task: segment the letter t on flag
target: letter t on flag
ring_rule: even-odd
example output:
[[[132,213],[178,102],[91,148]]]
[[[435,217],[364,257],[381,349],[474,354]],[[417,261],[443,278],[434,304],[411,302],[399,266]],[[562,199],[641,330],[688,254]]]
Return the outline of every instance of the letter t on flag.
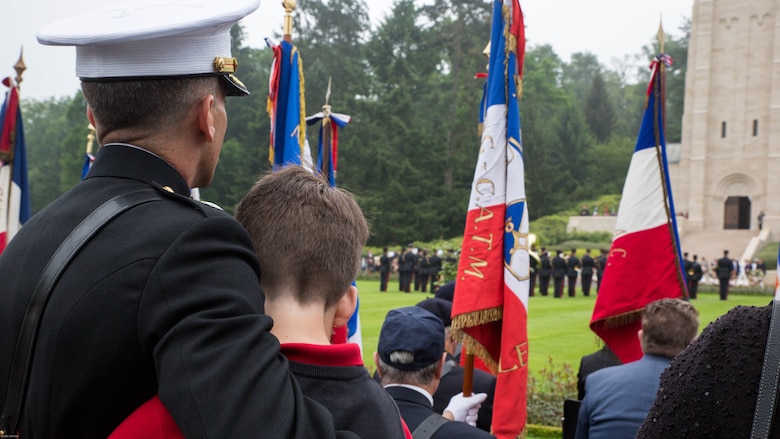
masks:
[[[453,302],[453,334],[463,339],[466,353],[478,355],[497,376],[492,429],[498,438],[515,438],[521,435],[526,425],[526,403],[528,368],[527,310],[529,289],[528,216],[524,183],[524,158],[521,137],[518,94],[525,43],[522,12],[518,0],[494,1],[490,53],[481,144],[472,186]]]

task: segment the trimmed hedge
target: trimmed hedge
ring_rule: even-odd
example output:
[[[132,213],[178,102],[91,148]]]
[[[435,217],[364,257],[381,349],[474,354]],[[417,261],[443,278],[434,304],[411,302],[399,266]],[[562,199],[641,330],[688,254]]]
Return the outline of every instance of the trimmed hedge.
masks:
[[[546,425],[527,424],[527,437],[530,439],[555,438],[558,439],[562,437],[562,428],[558,427],[544,426]]]

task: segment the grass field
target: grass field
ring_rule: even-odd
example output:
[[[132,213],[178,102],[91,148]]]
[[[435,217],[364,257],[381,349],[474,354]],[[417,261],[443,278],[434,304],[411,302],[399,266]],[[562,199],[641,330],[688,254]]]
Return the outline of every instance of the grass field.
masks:
[[[589,323],[595,301],[595,296],[583,297],[578,290],[576,298],[553,299],[551,295],[546,297],[536,296],[530,298],[528,323],[529,345],[529,369],[531,373],[547,366],[549,356],[557,366],[566,362],[576,369],[582,356],[598,349],[598,338],[589,328]],[[397,307],[413,305],[433,294],[416,292],[407,294],[398,292],[398,283],[391,281],[388,292],[379,293],[379,281],[369,280],[359,280],[360,316],[363,344],[363,356],[365,364],[372,372],[374,368],[372,356],[376,348],[380,329],[387,311]],[[730,294],[728,301],[720,301],[717,294],[700,293],[698,299],[691,301],[700,313],[700,330],[730,309],[738,305],[764,306],[771,301],[771,296],[757,296]]]

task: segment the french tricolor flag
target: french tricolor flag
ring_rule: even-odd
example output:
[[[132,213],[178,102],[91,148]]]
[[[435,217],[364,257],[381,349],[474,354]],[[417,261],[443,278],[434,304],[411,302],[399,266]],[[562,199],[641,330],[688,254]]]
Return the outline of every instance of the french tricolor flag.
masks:
[[[590,325],[591,329],[602,338],[623,363],[639,360],[642,353],[637,333],[641,326],[641,314],[647,304],[659,299],[687,297],[687,293],[668,169],[664,131],[663,69],[666,58],[660,55],[651,65],[652,72],[646,108],[624,186],[616,224],[616,228]]]
[[[266,37],[266,43],[273,51],[273,61],[269,83],[269,96],[267,102],[267,110],[271,123],[269,158],[275,169],[290,164],[303,165],[313,170],[311,152],[306,137],[305,105],[304,94],[301,85],[303,74],[299,51],[291,42],[285,40],[277,45]]]
[[[0,131],[0,253],[2,253],[9,242],[20,228],[30,217],[30,207],[25,142],[21,109],[19,103],[18,89],[13,85],[10,78],[5,78],[2,83],[11,89],[6,94],[5,100],[0,110],[0,120],[2,124]]]
[[[471,192],[453,302],[453,334],[462,338],[466,354],[476,354],[497,377],[492,425],[492,433],[498,438],[516,438],[524,431],[527,417],[526,404],[528,365],[527,313],[529,289],[528,215],[524,182],[524,156],[521,135],[519,104],[519,88],[525,44],[522,12],[518,0],[494,1],[488,76],[484,102],[484,116],[480,147]]]

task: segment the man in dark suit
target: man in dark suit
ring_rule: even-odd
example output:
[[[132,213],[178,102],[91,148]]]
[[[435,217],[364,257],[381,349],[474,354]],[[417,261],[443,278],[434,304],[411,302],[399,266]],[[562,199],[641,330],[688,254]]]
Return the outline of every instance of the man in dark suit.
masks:
[[[422,250],[418,258],[419,272],[419,290],[424,293],[426,293],[428,284],[431,274],[431,265],[429,257],[426,250]]]
[[[684,251],[683,256],[683,270],[685,274],[686,278],[686,287],[688,290],[689,298],[690,296],[690,281],[693,275],[692,262],[689,258],[689,253]]]
[[[435,286],[438,279],[439,274],[441,270],[442,266],[441,250],[438,250],[430,256],[430,289],[431,293],[435,293]]]
[[[608,251],[605,249],[601,249],[600,254],[598,258],[596,258],[597,280],[597,294],[603,279],[605,269],[607,265],[608,261],[607,255]]]
[[[7,396],[10,362],[27,304],[51,255],[82,220],[115,197],[143,191],[153,193],[159,198],[123,212],[97,232],[65,268],[50,295],[41,316],[19,428],[21,437],[104,438],[134,410],[157,393],[187,438],[335,437],[332,416],[321,406],[304,397],[289,371],[277,339],[269,332],[273,321],[263,313],[263,295],[259,286],[260,268],[247,232],[229,213],[191,199],[191,188],[204,187],[212,181],[227,127],[225,96],[249,94],[233,74],[236,62],[230,53],[230,27],[258,7],[256,2],[238,1],[194,8],[183,3],[123,10],[123,15],[105,9],[99,16],[101,26],[93,26],[97,13],[86,14],[39,30],[41,43],[79,45],[76,64],[89,119],[102,146],[88,176],[26,223],[0,257],[3,287],[0,292],[0,395]]]
[[[403,270],[402,272],[403,265],[403,261],[405,252],[403,247],[401,247],[398,252],[395,256],[395,260],[396,270],[398,273],[399,291],[404,292],[405,290],[405,278]]]
[[[421,291],[422,269],[423,251],[416,249],[413,249],[414,259],[414,264],[412,272],[412,281],[414,291]]]
[[[571,252],[567,260],[568,297],[575,297],[576,289],[577,278],[581,267],[580,262],[576,255],[576,249],[571,249]]]
[[[411,286],[413,273],[417,262],[417,258],[413,251],[413,244],[409,244],[406,251],[399,258],[399,268],[400,290],[407,293],[411,292]]]
[[[447,358],[443,368],[440,384],[433,396],[433,408],[438,413],[443,412],[451,398],[462,391],[465,370],[455,358],[460,356],[461,348],[460,343],[450,335],[452,302],[437,298],[428,298],[415,305],[427,310],[441,319],[445,327],[445,336],[444,349],[447,354]],[[491,428],[496,381],[496,377],[480,369],[474,368],[472,379],[472,388],[474,393],[484,393],[488,396],[479,409],[479,415],[476,426],[481,429],[489,432]]]
[[[533,249],[529,251],[529,275],[530,279],[529,286],[529,296],[532,297],[535,295],[536,284],[539,270],[540,260],[539,256]]]
[[[564,278],[566,277],[567,269],[567,262],[562,256],[563,252],[560,250],[556,250],[556,255],[552,261],[552,274],[554,286],[554,298],[561,298],[563,293],[564,283]]]
[[[719,286],[720,300],[727,300],[729,285],[730,280],[734,271],[733,262],[728,256],[729,252],[728,250],[724,250],[724,256],[717,260],[716,268],[717,276],[719,280]]]
[[[487,394],[473,394],[469,397],[464,397],[461,393],[452,398],[441,416],[433,410],[432,397],[439,386],[442,370],[445,363],[444,344],[444,326],[440,319],[421,307],[412,306],[392,310],[388,312],[380,332],[377,351],[374,355],[377,372],[386,391],[393,397],[406,424],[413,433],[428,421],[442,421],[431,438],[493,438],[490,434],[475,427],[479,406]]]
[[[585,383],[585,392],[579,412],[576,433],[576,439],[593,438],[634,438],[654,401],[659,388],[659,380],[662,372],[669,366],[673,357],[684,350],[697,335],[699,322],[698,313],[689,302],[681,299],[662,299],[650,303],[645,308],[639,333],[643,356],[640,360],[599,370],[589,375]]]
[[[586,248],[585,253],[581,259],[582,269],[580,274],[582,291],[584,296],[589,296],[595,265],[595,261],[590,254],[591,250]]]
[[[577,385],[578,395],[577,400],[583,400],[585,393],[585,385],[586,379],[591,373],[604,368],[622,364],[620,360],[607,345],[603,345],[599,350],[590,354],[583,356],[581,360],[577,375],[578,379]]]
[[[694,254],[691,266],[691,274],[687,277],[689,296],[690,299],[696,299],[697,297],[698,286],[699,282],[703,276],[703,270],[701,265],[698,261],[698,256]]]
[[[540,294],[543,296],[547,296],[552,269],[551,261],[548,253],[545,248],[542,248],[542,253],[540,259],[539,286]]]
[[[392,259],[389,255],[387,246],[383,248],[383,253],[380,258],[380,292],[386,292],[390,274],[391,270],[391,261]]]

